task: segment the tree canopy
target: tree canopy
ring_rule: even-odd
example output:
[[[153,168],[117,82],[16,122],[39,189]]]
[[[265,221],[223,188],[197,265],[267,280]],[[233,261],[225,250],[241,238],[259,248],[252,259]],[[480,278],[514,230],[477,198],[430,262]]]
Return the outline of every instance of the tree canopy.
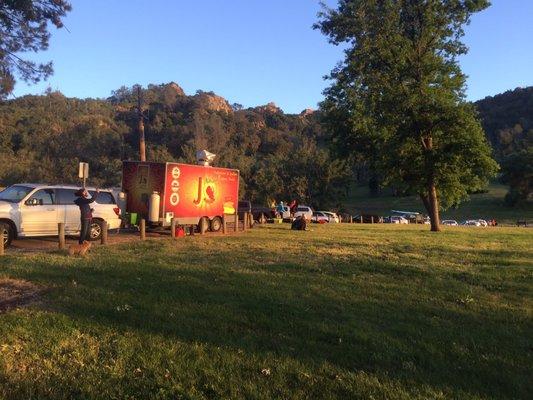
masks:
[[[498,169],[491,157],[491,152],[473,107],[464,100],[465,77],[458,66],[457,57],[468,50],[461,41],[464,24],[468,23],[471,15],[487,7],[489,3],[485,0],[340,0],[337,9],[324,8],[317,26],[334,44],[346,43],[345,59],[331,74],[332,86],[325,91],[326,98],[322,108],[337,148],[342,147],[357,154],[361,149],[372,148],[372,166],[379,172],[384,184],[394,184],[419,195],[431,219],[431,230],[439,231],[439,208],[454,205],[467,198],[469,192],[482,188]]]
[[[4,98],[13,91],[17,76],[26,81],[37,82],[50,76],[53,72],[52,63],[38,63],[22,58],[20,54],[29,51],[36,52],[48,49],[50,34],[48,28],[49,21],[58,28],[63,26],[62,19],[71,8],[70,4],[64,0],[1,0],[0,5],[0,99]]]

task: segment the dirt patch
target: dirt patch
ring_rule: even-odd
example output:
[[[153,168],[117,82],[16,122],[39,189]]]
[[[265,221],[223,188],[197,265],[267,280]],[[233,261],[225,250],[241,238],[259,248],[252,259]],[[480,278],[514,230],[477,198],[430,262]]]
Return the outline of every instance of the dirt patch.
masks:
[[[43,288],[37,286],[27,281],[5,278],[0,280],[0,313],[6,312],[7,310],[27,305],[39,299],[40,295],[43,291]]]

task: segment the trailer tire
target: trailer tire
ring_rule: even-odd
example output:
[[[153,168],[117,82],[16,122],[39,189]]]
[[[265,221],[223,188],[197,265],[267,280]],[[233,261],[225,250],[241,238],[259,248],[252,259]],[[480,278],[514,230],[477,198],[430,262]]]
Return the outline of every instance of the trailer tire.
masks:
[[[212,219],[210,223],[210,230],[213,232],[219,232],[222,228],[222,218],[218,216]]]
[[[4,240],[4,247],[8,247],[11,243],[14,237],[14,234],[13,229],[9,223],[4,222],[0,222],[0,240]]]
[[[197,229],[198,227],[198,232],[207,232],[209,228],[209,218],[207,217],[201,217],[198,223]]]

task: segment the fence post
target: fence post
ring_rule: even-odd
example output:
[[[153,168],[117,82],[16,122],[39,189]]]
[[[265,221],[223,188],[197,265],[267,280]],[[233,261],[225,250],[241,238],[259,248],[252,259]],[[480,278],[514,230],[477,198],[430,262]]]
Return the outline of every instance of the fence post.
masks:
[[[248,218],[249,228],[252,229],[253,225],[253,215],[250,211],[248,214]]]
[[[360,219],[360,223],[363,224],[363,217],[361,214]]]
[[[60,250],[65,249],[65,224],[61,222],[59,223],[58,224],[58,240],[59,244],[58,245]]]
[[[374,224],[374,218],[375,217],[371,216],[371,224]]]
[[[1,232],[0,235],[0,256],[4,255],[4,239],[3,234],[5,233]]]
[[[145,240],[146,236],[146,223],[144,218],[140,220],[140,238],[141,240]]]
[[[206,220],[203,216],[200,221],[200,225],[199,227],[200,235],[204,235],[206,231],[206,224],[205,222]]]
[[[106,245],[107,244],[108,234],[108,226],[107,221],[103,221],[102,223],[101,242],[102,245]]]
[[[172,238],[176,238],[176,222],[175,218],[172,218],[171,221],[171,236]]]
[[[235,223],[234,230],[236,232],[238,232],[239,218],[237,210],[235,213],[234,219]]]
[[[350,215],[349,222],[350,224],[353,223],[353,216]]]
[[[223,234],[226,234],[227,232],[227,223],[226,214],[223,214],[222,219],[222,226]]]

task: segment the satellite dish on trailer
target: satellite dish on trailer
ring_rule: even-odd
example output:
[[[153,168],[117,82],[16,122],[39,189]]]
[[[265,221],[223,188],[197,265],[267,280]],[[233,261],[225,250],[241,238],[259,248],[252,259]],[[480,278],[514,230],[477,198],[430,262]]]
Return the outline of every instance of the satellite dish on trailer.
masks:
[[[209,152],[210,151],[205,150],[201,150],[196,152],[196,156],[198,165],[208,166],[212,163],[216,156],[217,155]]]

